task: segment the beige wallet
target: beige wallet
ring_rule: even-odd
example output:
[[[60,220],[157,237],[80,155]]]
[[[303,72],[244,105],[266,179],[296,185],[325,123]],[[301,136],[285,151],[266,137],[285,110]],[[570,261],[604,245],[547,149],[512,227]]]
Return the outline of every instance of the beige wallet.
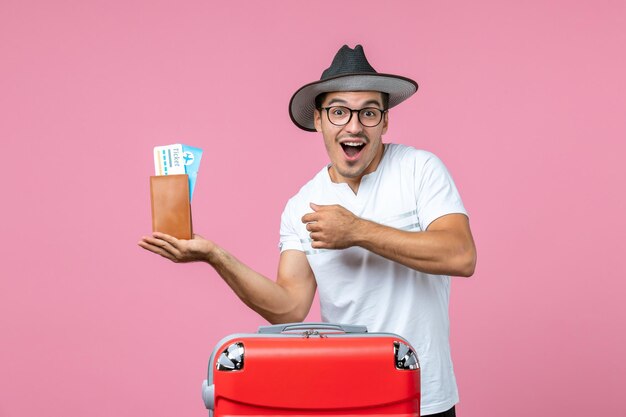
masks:
[[[150,185],[152,216],[152,230],[158,232],[162,232],[180,239],[191,239],[193,235],[191,215],[191,207],[190,203],[188,175],[150,176]]]

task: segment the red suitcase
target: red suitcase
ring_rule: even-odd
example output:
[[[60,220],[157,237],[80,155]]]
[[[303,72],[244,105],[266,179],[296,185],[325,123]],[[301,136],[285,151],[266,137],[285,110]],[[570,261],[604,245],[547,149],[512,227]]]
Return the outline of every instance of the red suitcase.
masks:
[[[260,327],[258,334],[234,334],[220,341],[211,355],[208,371],[208,377],[203,386],[203,399],[211,417],[247,415],[245,416],[309,416],[313,415],[336,416],[360,415],[381,416],[419,416],[420,400],[420,374],[418,358],[407,341],[397,335],[389,333],[368,333],[364,326],[337,325],[324,323],[300,323]]]

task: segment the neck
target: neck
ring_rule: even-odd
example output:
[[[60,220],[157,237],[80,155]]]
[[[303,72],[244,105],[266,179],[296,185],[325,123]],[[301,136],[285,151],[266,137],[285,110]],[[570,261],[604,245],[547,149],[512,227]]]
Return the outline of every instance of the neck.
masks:
[[[350,178],[341,176],[331,164],[328,169],[329,174],[330,178],[333,183],[346,183],[351,189],[355,194],[357,194],[360,184],[362,177],[367,174],[364,173],[359,176],[355,178]]]
[[[364,176],[373,172],[377,169],[383,157],[386,148],[385,144],[381,144],[380,150],[374,159],[370,163],[364,171],[357,176],[353,177],[346,177],[340,174],[333,165],[329,166],[328,171],[332,182],[337,183],[346,183],[351,189],[355,194],[357,194],[361,181]]]

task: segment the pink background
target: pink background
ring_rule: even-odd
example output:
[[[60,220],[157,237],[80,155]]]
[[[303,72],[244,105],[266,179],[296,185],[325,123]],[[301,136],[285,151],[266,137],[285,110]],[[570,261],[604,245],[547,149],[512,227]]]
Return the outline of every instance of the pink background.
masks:
[[[215,240],[262,273],[275,276],[279,218],[286,200],[327,161],[320,136],[300,131],[290,123],[286,104],[297,87],[317,79],[342,44],[362,43],[376,70],[413,77],[421,86],[416,96],[392,111],[387,140],[429,150],[440,156],[453,174],[469,211],[480,258],[474,278],[454,280],[451,301],[452,348],[461,396],[459,416],[576,416],[623,415],[623,389],[626,385],[624,281],[626,90],[626,4],[622,1],[459,1],[455,2],[143,1],[0,1],[0,135],[2,150],[0,325],[0,416],[205,416],[199,388],[214,344],[229,333],[254,331],[265,322],[243,306],[211,268],[202,264],[176,265],[140,250],[136,241],[150,230],[148,177],[153,171],[152,146],[181,142],[205,149],[193,206],[196,231]],[[316,305],[309,318],[320,318]]]

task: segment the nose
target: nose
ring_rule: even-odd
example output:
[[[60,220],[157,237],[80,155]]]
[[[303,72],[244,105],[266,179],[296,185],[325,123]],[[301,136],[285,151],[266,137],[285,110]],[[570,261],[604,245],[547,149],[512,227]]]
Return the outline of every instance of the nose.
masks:
[[[353,133],[357,133],[362,131],[363,130],[363,126],[360,121],[358,116],[359,112],[359,110],[350,110],[351,112],[351,117],[348,123],[344,126],[344,130],[346,130],[346,132]]]

